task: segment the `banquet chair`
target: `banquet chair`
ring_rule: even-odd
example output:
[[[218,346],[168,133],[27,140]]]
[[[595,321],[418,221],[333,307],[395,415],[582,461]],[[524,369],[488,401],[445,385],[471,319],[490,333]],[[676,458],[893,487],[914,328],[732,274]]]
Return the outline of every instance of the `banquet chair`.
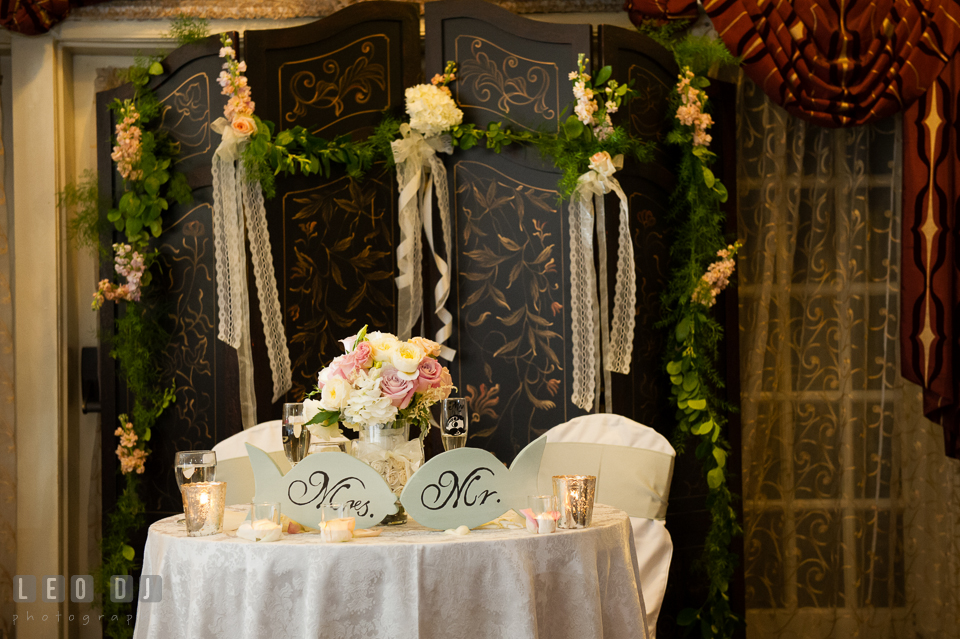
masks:
[[[647,617],[648,637],[655,637],[657,620],[663,599],[673,551],[673,542],[664,522],[675,457],[675,451],[667,439],[653,429],[622,416],[602,413],[578,417],[549,430],[538,478],[538,490],[543,494],[552,494],[552,476],[562,474],[581,474],[597,476],[596,502],[616,507],[626,512],[630,517],[636,549],[637,567]]]
[[[283,451],[281,435],[282,420],[271,420],[257,425],[234,435],[216,444],[213,449],[217,456],[216,480],[227,482],[226,493],[226,504],[231,505],[251,502],[255,492],[255,484],[251,465],[245,445],[249,443],[265,451],[278,465],[283,473],[289,472],[291,466]]]

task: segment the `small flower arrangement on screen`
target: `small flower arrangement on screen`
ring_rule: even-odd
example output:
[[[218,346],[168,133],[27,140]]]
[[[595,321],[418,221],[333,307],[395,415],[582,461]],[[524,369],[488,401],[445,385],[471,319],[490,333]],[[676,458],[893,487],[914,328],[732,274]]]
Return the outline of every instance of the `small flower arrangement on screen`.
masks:
[[[430,429],[429,407],[449,396],[453,388],[450,372],[437,361],[441,345],[426,338],[416,337],[402,342],[393,334],[381,332],[367,333],[366,325],[358,334],[342,340],[345,351],[319,372],[317,388],[304,403],[308,426],[317,425],[312,431],[325,438],[338,432],[338,422],[353,430],[380,424],[395,424],[399,427],[403,420],[420,426],[422,440]]]
[[[425,137],[442,135],[463,122],[463,114],[452,97],[448,84],[456,79],[455,62],[448,62],[443,74],[436,74],[429,84],[421,84],[407,88],[405,92],[405,109],[410,118],[409,127]]]
[[[98,290],[94,295],[93,310],[99,310],[106,301],[130,301],[139,302],[141,298],[141,287],[149,285],[150,280],[149,265],[157,255],[156,251],[144,255],[128,244],[113,244],[115,255],[115,271],[126,280],[123,284],[116,284],[106,279],[99,281]]]

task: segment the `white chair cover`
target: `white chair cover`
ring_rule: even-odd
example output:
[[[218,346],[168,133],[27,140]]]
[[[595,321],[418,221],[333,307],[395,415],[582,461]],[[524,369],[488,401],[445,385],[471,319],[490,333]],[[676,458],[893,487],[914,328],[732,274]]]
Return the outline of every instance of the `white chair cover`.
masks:
[[[216,444],[213,448],[217,455],[217,480],[227,482],[226,502],[228,505],[250,503],[255,495],[255,484],[252,470],[245,444],[249,443],[267,452],[278,465],[284,474],[290,471],[291,466],[283,451],[281,433],[282,420],[271,420],[257,425],[234,435]],[[335,438],[335,441],[346,441],[346,438]]]
[[[675,453],[668,440],[651,428],[621,416],[603,413],[581,416],[547,431],[547,443],[538,480],[540,494],[552,494],[552,476],[559,474],[587,474],[597,476],[597,501],[622,509],[630,515],[636,548],[641,587],[647,616],[648,637],[655,637],[657,620],[664,596],[673,549],[672,539],[662,519],[665,514]]]

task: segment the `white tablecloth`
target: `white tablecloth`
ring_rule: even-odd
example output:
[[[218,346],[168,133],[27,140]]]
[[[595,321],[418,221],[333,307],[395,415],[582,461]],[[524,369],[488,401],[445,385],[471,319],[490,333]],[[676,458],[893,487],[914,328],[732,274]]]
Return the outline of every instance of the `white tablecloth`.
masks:
[[[434,638],[645,639],[644,618],[634,560],[635,551],[628,516],[622,511],[597,504],[591,528],[535,536],[523,530],[477,530],[459,538],[412,524],[384,529],[380,537],[335,544],[319,544],[319,535],[286,535],[279,542],[258,544],[224,534],[199,538],[187,538],[184,526],[174,516],[151,525],[144,553],[143,575],[156,574],[163,577],[162,602],[139,603],[135,639],[210,638],[244,639],[321,637],[325,639]]]

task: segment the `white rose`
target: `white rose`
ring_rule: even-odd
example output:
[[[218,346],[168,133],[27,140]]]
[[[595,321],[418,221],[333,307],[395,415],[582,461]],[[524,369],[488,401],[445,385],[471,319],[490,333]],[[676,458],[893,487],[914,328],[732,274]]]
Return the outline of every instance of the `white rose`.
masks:
[[[306,399],[303,401],[304,409],[304,416],[305,422],[311,421],[322,409],[321,403],[319,400],[311,399]]]
[[[425,351],[418,345],[410,342],[398,343],[392,354],[391,362],[398,371],[401,378],[406,379],[416,379],[419,374],[418,371],[421,360],[425,357]]]
[[[399,346],[399,341],[394,335],[387,333],[375,332],[367,335],[367,337],[372,349],[374,361],[381,362],[388,362],[392,361],[393,352]]]
[[[321,393],[320,406],[325,410],[341,412],[346,406],[351,394],[351,385],[345,380],[339,377],[328,381],[324,386]]]

